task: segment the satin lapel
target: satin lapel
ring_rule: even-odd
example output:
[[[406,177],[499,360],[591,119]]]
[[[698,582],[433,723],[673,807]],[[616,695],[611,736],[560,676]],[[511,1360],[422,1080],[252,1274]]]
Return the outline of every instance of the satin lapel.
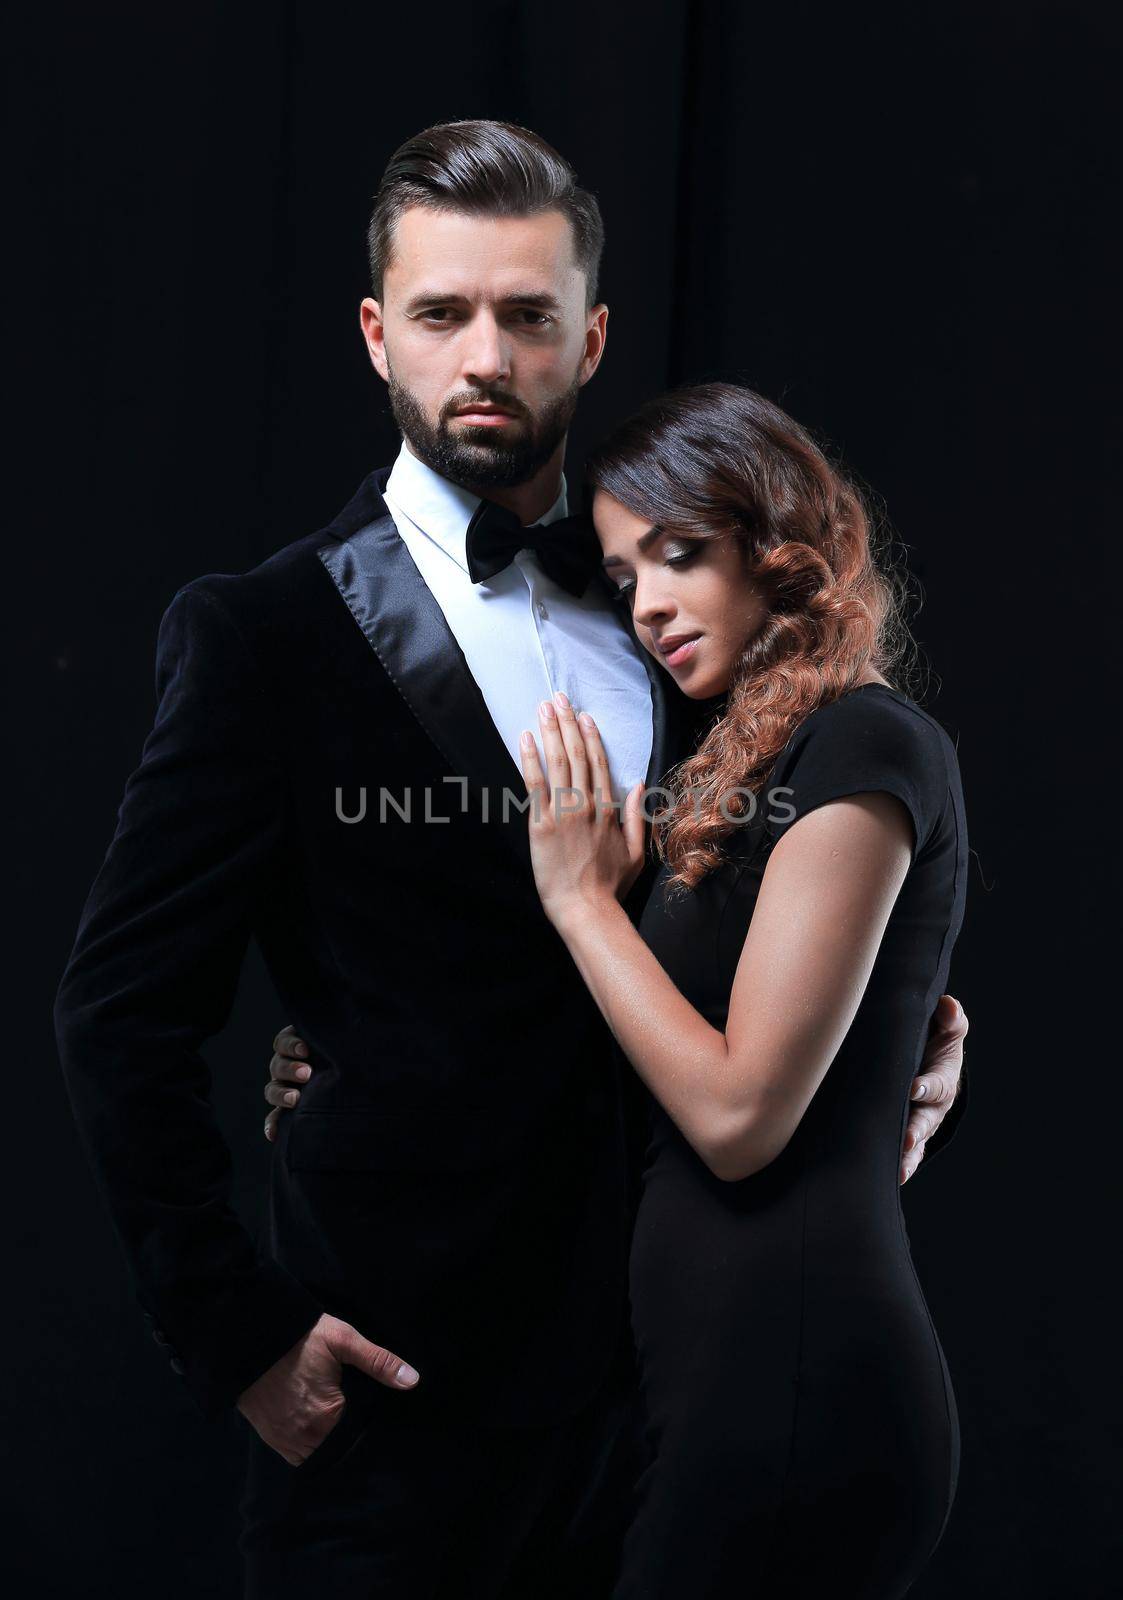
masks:
[[[390,513],[384,511],[371,522],[317,552],[374,652],[419,723],[457,777],[465,779],[477,797],[469,802],[475,815],[485,814],[492,825],[499,826],[529,870],[529,837],[526,817],[513,806],[526,798],[525,783],[500,736],[454,634],[399,535]],[[448,815],[464,804],[462,789],[449,782],[446,794],[432,795],[432,815]],[[512,794],[506,825],[502,822],[504,789]],[[481,791],[486,791],[487,813],[481,813]]]

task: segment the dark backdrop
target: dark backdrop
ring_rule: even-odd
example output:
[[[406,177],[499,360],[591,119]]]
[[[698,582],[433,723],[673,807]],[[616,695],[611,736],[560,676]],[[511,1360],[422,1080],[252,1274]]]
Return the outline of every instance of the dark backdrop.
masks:
[[[3,1084],[9,1353],[5,1562],[29,1595],[234,1596],[243,1421],[205,1425],[146,1333],[70,1121],[50,1028],[50,1001],[154,710],[153,653],[158,619],[179,585],[204,572],[241,570],[323,523],[396,447],[386,402],[359,341],[364,225],[382,164],[404,136],[437,119],[489,115],[527,122],[561,148],[600,196],[609,234],[602,290],[612,309],[605,363],[584,397],[569,472],[600,430],[670,381],[717,376],[749,381],[829,437],[884,499],[926,596],[916,627],[933,669],[927,703],[958,741],[974,849],[968,920],[953,964],[953,987],[971,1013],[972,1110],[954,1145],[905,1191],[910,1236],[959,1393],[964,1442],[959,1501],[919,1596],[1099,1596],[1109,1592],[1108,1396],[1115,1362],[1107,1301],[1117,1244],[1105,1210],[1114,1143],[1117,996],[1105,959],[1113,802],[1105,780],[1116,706],[1118,468],[1119,135],[1112,118],[1123,58],[1109,6],[984,3],[894,8],[698,3],[442,4],[354,10],[198,0],[191,6],[42,7],[9,54],[7,370],[21,433],[7,464],[7,634],[18,667],[9,712],[11,983]],[[257,1216],[266,1158],[260,1092],[279,1009],[254,955],[232,1022],[210,1052],[249,1217]]]

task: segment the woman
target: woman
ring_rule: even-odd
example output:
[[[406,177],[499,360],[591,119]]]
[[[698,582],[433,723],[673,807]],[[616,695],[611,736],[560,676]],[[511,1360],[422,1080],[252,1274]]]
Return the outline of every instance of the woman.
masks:
[[[960,1449],[955,1402],[941,1349],[911,1262],[897,1186],[910,1089],[962,920],[968,844],[955,750],[941,727],[889,681],[910,650],[893,580],[878,565],[862,501],[792,418],[746,388],[712,383],[682,390],[645,406],[597,451],[587,469],[605,568],[640,640],[690,699],[714,704],[697,752],[667,776],[653,837],[662,864],[638,931],[620,904],[645,863],[645,807],[639,786],[613,811],[606,757],[594,722],[560,698],[522,738],[532,855],[540,898],[621,1047],[651,1093],[652,1129],[631,1257],[632,1310],[651,1444],[615,1600],[686,1600],[817,1595],[873,1600],[904,1594],[938,1542],[954,1495]],[[312,1069],[300,1064],[280,1101],[291,1106]]]
[[[718,713],[695,754],[671,774],[654,838],[663,865],[637,932],[619,901],[644,865],[644,819],[638,786],[620,814],[596,801],[609,793],[608,768],[595,724],[559,699],[522,738],[534,867],[541,900],[626,1055],[653,1095],[653,1127],[631,1261],[632,1311],[653,1451],[625,1549],[617,1600],[740,1595],[886,1597],[904,1594],[939,1541],[954,1494],[960,1449],[954,1397],[939,1341],[913,1268],[899,1202],[898,1173],[909,1091],[963,915],[967,838],[955,750],[943,729],[889,680],[906,644],[890,579],[877,567],[862,501],[791,418],[749,390],[715,383],[681,391],[644,407],[597,452],[588,469],[605,566],[643,644],[693,700],[719,696]]]

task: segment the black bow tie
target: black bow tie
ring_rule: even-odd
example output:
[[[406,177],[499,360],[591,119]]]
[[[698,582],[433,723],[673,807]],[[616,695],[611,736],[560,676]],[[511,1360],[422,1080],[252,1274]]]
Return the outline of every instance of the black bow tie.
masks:
[[[470,577],[474,584],[484,581],[509,566],[518,550],[532,550],[546,574],[556,583],[575,596],[583,594],[592,575],[600,566],[601,550],[590,516],[584,512],[558,520],[548,525],[536,524],[524,527],[514,513],[485,498],[479,505],[468,526],[466,537],[466,553]]]

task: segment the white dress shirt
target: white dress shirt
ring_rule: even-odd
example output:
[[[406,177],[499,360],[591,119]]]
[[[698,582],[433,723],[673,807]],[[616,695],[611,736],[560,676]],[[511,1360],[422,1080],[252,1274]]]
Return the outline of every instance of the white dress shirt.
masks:
[[[594,718],[604,743],[617,802],[638,781],[646,781],[653,738],[651,687],[647,671],[630,636],[613,614],[613,603],[594,578],[580,598],[572,595],[548,578],[531,550],[518,551],[509,567],[476,585],[469,576],[465,545],[468,525],[481,498],[442,477],[412,453],[404,442],[384,490],[384,498],[398,531],[422,577],[439,604],[518,772],[522,770],[518,739],[525,728],[539,737],[538,704],[561,689],[577,711],[587,711]],[[539,522],[546,525],[567,514],[567,489],[563,475],[560,494]]]

